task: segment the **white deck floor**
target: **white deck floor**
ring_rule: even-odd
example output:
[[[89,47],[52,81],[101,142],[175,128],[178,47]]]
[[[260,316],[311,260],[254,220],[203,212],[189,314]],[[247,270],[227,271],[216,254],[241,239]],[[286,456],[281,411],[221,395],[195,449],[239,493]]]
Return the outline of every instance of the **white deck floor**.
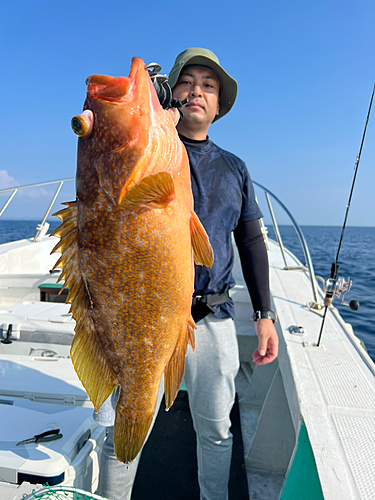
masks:
[[[270,393],[261,383],[268,376],[274,383],[277,374],[281,374],[286,403],[283,408],[290,412],[289,433],[298,435],[300,421],[304,420],[313,452],[324,496],[328,500],[373,500],[375,496],[375,365],[334,308],[329,309],[320,348],[316,346],[322,319],[322,311],[312,311],[305,305],[313,299],[308,275],[302,270],[286,271],[279,247],[271,241],[269,254],[271,290],[273,300],[279,319],[277,327],[280,338],[280,352],[277,362],[260,370],[249,363],[252,351],[256,344],[255,332],[249,320],[251,306],[241,276],[237,274],[236,279],[238,285],[233,294],[234,300],[238,303],[236,324],[238,328],[243,370],[238,380],[239,389],[242,382],[242,409],[248,409],[246,413],[241,414],[244,440],[244,448],[247,464],[255,469],[262,459],[259,455],[259,448],[251,455],[251,451],[260,429],[259,422],[264,416],[264,407],[250,404],[246,396],[246,385],[250,379],[249,394],[260,403]],[[283,479],[276,466],[270,473],[253,470],[248,474],[252,497],[267,500],[277,500]],[[2,255],[3,273],[22,272],[18,267],[23,261]],[[41,258],[35,245],[34,265],[35,290],[38,291]],[[5,304],[14,297],[4,281],[0,293]],[[288,329],[291,325],[304,327],[305,334],[301,336],[291,334]],[[21,285],[19,289],[20,301],[31,299]],[[291,254],[287,254],[289,266],[299,264]],[[261,449],[266,448],[261,438]],[[266,425],[262,429],[270,430]],[[269,486],[264,488],[266,480]],[[268,460],[265,454],[264,463]],[[272,453],[272,445],[268,452]],[[3,277],[6,281],[9,275]]]
[[[375,366],[356,338],[334,308],[328,310],[320,347],[316,346],[320,330],[323,311],[312,311],[305,306],[312,299],[311,282],[304,271],[285,271],[279,247],[270,241],[271,248],[269,253],[271,290],[274,302],[279,318],[279,325],[282,336],[279,364],[285,386],[290,368],[297,391],[301,413],[306,426],[318,470],[325,499],[371,500],[375,499]],[[301,336],[290,334],[288,328],[292,325],[303,326],[305,334]],[[289,255],[290,265],[296,265],[295,260]],[[282,355],[285,349],[288,356]]]

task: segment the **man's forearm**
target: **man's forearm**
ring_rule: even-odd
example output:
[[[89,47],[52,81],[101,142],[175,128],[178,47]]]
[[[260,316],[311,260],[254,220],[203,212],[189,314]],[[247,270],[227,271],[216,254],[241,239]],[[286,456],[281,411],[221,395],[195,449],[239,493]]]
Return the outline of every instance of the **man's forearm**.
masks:
[[[242,269],[245,281],[249,291],[254,310],[266,311],[271,309],[271,304],[269,286],[269,269],[267,252],[263,237],[258,220],[251,220],[253,221],[240,222],[233,234],[239,251]]]

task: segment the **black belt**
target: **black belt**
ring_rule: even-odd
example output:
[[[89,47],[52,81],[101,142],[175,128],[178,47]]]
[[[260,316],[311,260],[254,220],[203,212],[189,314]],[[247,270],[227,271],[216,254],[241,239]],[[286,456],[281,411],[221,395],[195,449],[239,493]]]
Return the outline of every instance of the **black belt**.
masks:
[[[227,290],[226,292],[213,294],[202,295],[198,295],[192,298],[192,305],[193,307],[199,304],[197,303],[206,305],[208,309],[212,312],[216,312],[212,306],[222,304],[230,300],[229,292]]]

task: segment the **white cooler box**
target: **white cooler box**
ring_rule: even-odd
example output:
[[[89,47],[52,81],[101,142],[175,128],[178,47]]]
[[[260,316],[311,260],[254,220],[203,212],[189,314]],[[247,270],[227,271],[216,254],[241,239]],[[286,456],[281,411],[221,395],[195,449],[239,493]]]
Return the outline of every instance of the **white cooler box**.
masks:
[[[75,372],[70,359],[11,355],[1,354],[5,351],[0,345],[0,481],[8,483],[20,484],[24,481],[34,484],[66,485],[93,492],[97,489],[98,471],[98,458],[105,435],[105,427],[99,426],[93,421],[93,407]],[[30,444],[15,446],[19,442],[51,429],[60,429],[63,438],[45,443]]]
[[[43,302],[25,302],[0,309],[0,337],[5,340],[10,326],[9,337],[12,342],[8,344],[2,344],[0,352],[6,354],[29,354],[31,344],[36,349],[40,351],[44,349],[56,350],[57,354],[68,358],[70,346],[74,336],[74,332],[75,322],[69,312],[70,305],[57,303]]]

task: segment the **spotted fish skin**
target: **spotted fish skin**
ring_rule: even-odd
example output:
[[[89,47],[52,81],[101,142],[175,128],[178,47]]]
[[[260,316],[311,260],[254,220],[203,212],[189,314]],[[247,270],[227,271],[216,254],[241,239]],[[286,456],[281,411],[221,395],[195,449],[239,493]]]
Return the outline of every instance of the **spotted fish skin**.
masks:
[[[120,395],[116,410],[114,444],[117,458],[127,464],[137,456],[143,444],[154,413],[160,380],[164,371],[166,407],[172,406],[183,378],[185,357],[188,342],[194,347],[194,322],[191,316],[191,301],[194,279],[194,263],[212,267],[213,255],[207,235],[194,212],[187,154],[177,135],[171,115],[161,107],[141,58],[133,58],[129,78],[92,75],[87,80],[87,96],[84,106],[84,121],[88,117],[91,129],[84,129],[78,141],[76,186],[77,198],[56,214],[63,222],[52,234],[61,238],[53,250],[62,254],[55,267],[63,270],[59,280],[64,280],[76,325],[71,355],[75,369],[97,411],[114,389],[120,385]]]

